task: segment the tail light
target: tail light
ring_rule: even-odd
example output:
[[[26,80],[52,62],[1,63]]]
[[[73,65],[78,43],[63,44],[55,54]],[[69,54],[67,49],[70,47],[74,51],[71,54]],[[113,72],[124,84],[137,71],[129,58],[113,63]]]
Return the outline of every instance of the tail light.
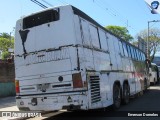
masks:
[[[19,93],[20,93],[19,85],[19,81],[17,80],[15,80],[15,84],[16,94]]]
[[[76,74],[72,74],[73,86],[73,88],[83,88],[83,83],[81,75],[81,73],[74,73]]]

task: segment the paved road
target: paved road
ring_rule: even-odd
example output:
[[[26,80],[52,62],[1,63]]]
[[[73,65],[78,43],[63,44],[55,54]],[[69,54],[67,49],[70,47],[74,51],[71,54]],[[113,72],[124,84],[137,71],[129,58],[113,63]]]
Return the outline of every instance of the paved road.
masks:
[[[155,85],[157,86],[151,86],[145,94],[144,92],[144,95],[131,100],[131,102],[126,106],[122,106],[120,110],[118,111],[160,111],[160,85]]]
[[[53,114],[53,116],[49,118],[45,119],[46,120],[56,119],[57,120],[71,119],[72,118],[77,120],[79,117],[79,120],[83,119],[84,120],[92,119],[93,120],[128,120],[135,120],[133,119],[140,120],[160,120],[160,85],[155,85],[157,86],[151,86],[146,93],[145,92],[143,96],[141,96],[134,98],[131,99],[129,104],[127,105],[122,105],[120,109],[114,112],[115,111],[111,111],[110,107],[108,108],[104,111],[103,110],[99,111],[94,111],[84,112],[86,111],[78,112],[66,112],[60,113],[56,115]],[[128,113],[144,114],[142,113],[148,114],[148,112],[150,113],[150,111],[155,111],[154,113],[156,114],[159,113],[159,117],[123,117],[123,115],[128,115]],[[114,116],[118,116],[116,115],[121,116],[122,114],[122,117],[114,117]],[[108,116],[106,115],[111,116],[113,117],[107,117]],[[154,112],[151,112],[152,113]]]
[[[118,116],[125,114],[125,115],[133,111],[137,112],[138,114],[141,113],[146,113],[150,111],[158,111],[158,113],[160,113],[160,89],[160,85],[155,85],[157,86],[151,86],[146,93],[142,96],[141,96],[134,98],[131,99],[129,104],[127,105],[122,105],[120,109],[115,112],[113,111],[111,111],[110,107],[108,108],[104,111],[103,110],[97,111],[87,111],[75,112],[71,112],[63,111],[50,113],[45,115],[45,118],[42,119],[49,120],[53,120],[51,119],[58,120],[72,119],[81,120],[86,120],[90,119],[95,120],[132,120],[136,119],[137,120],[160,120],[160,114],[159,114],[159,117],[121,117],[113,117],[116,116],[118,113]],[[15,98],[13,97],[10,97],[6,98],[0,98],[0,111],[18,111],[17,107],[15,105]],[[30,118],[30,120],[38,120],[42,118],[40,118]],[[111,117],[107,117],[107,115],[113,116]]]
[[[15,96],[11,96],[13,97],[0,98],[0,111],[18,111],[18,108],[16,107]]]

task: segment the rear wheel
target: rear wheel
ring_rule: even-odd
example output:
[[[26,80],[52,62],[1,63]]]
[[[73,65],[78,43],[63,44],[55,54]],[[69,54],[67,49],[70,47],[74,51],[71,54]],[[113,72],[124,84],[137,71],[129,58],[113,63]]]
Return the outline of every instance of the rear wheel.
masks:
[[[121,103],[121,91],[119,85],[115,84],[113,87],[113,109],[115,110],[119,108]]]
[[[124,84],[123,89],[123,102],[122,100],[123,104],[128,104],[129,103],[130,95],[130,89],[128,84]]]
[[[144,91],[147,91],[147,86],[148,88],[147,83],[147,79],[144,79]]]
[[[155,86],[156,82],[155,77],[154,79],[154,83],[153,83]]]

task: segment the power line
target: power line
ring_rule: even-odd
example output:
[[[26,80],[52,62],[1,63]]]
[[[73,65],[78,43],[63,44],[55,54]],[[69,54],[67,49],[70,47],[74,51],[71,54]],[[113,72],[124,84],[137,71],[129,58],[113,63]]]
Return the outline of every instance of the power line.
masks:
[[[118,11],[114,9],[105,1],[105,2],[104,4],[104,1],[100,0],[93,0],[93,4],[94,3],[102,9],[106,11],[106,12],[112,16],[117,17],[118,17],[123,24],[125,24],[126,27],[131,29],[134,30],[136,30],[134,28],[129,25],[129,23],[128,19],[124,18],[119,12],[116,12]],[[64,4],[68,4],[69,3],[65,2],[65,0],[57,0],[60,2]],[[107,6],[105,4],[107,4],[108,7],[109,5],[110,7],[111,8],[105,7]]]
[[[54,6],[45,0],[40,0],[42,1],[51,7],[52,7]]]
[[[99,1],[95,1],[97,2],[93,2],[97,5],[103,10],[107,12],[107,14],[109,14],[114,17],[118,17],[116,13],[112,10],[104,5],[105,4]],[[123,19],[119,17],[119,18],[123,24],[124,23],[126,24],[128,23],[124,22],[124,19]]]
[[[30,0],[41,7],[45,9],[48,8],[48,7],[36,0]]]
[[[128,20],[123,17],[121,16],[123,15],[121,15],[117,12],[118,11],[113,8],[107,3],[106,3],[106,1],[105,2],[105,3],[103,1],[98,1],[101,2],[102,5],[115,16],[119,17],[121,20],[126,21]],[[108,6],[110,6],[110,8],[106,7],[106,6],[105,4],[108,4],[107,5]]]
[[[115,9],[108,3],[105,1],[100,1],[103,3],[108,5],[106,6],[110,6],[111,10],[112,11],[118,16],[125,21],[128,21],[126,18]]]
[[[102,9],[106,11],[106,12],[112,16],[117,17],[119,18],[122,23],[126,25],[126,27],[131,29],[134,30],[136,30],[128,24],[128,19],[127,19],[123,17],[122,16],[118,11],[117,13],[117,10],[112,8],[105,0],[105,2],[101,0],[93,0],[94,3]],[[48,7],[36,0],[30,0],[41,7],[45,9],[48,8]],[[42,1],[49,6],[53,7],[51,6],[54,6],[45,0],[40,0]],[[68,4],[66,1],[62,0],[57,0],[60,2],[64,4]],[[108,4],[106,5],[111,7],[110,8],[106,7],[105,4]]]
[[[118,17],[122,23],[126,25],[127,28],[132,28],[130,29],[134,30],[136,29],[132,27],[127,23],[129,22],[128,19],[127,19],[123,17],[122,16],[119,12],[116,11],[118,10],[113,9],[108,3],[107,4],[105,0],[105,2],[101,0],[94,0],[93,2],[97,5],[102,9],[108,13],[106,14],[110,14],[111,16]],[[105,3],[106,4],[108,5],[106,6],[110,6],[110,8],[106,7]]]

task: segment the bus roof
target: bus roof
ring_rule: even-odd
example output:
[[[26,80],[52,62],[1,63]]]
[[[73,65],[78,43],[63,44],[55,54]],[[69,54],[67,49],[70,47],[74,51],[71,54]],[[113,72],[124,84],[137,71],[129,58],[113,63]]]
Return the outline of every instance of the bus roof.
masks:
[[[56,6],[52,8],[48,8],[40,11],[38,12],[33,13],[29,15],[23,17],[20,19],[23,19],[36,14],[39,13],[44,12],[49,10],[58,8],[63,7],[71,7],[73,10],[74,14],[78,15],[92,23],[99,27],[105,31],[113,35],[119,39],[127,44],[128,44],[133,47],[139,50],[145,54],[144,52],[137,47],[126,41],[115,34],[110,31],[106,29],[102,26],[89,16],[85,13],[77,8],[71,5],[59,5],[61,6]]]
[[[121,38],[115,34],[105,28],[98,23],[85,13],[77,8],[73,6],[72,7],[74,14],[76,14],[87,20],[92,23],[99,27],[105,31],[113,35],[122,41],[130,45],[135,48],[136,48],[145,54],[147,53],[145,53],[140,49],[132,44]]]

